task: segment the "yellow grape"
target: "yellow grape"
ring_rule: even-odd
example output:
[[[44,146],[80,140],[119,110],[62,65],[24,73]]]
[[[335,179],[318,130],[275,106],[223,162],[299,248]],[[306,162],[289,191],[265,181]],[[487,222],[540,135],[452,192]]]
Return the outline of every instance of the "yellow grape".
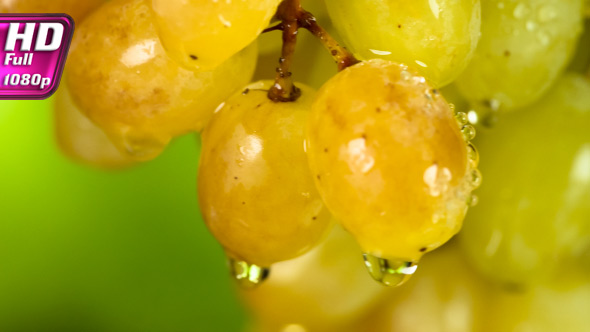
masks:
[[[262,81],[250,85],[229,99],[214,117],[202,136],[202,150],[198,181],[199,202],[206,224],[234,261],[265,268],[274,263],[296,257],[309,250],[323,238],[329,225],[330,216],[315,188],[304,149],[304,129],[309,117],[311,103],[316,91],[301,84],[302,96],[296,102],[276,103],[267,98],[267,91],[274,82]]]
[[[255,1],[225,0],[214,1],[210,0],[152,0],[152,6],[162,42],[171,57],[184,67],[195,70],[212,70],[255,40],[262,30],[268,26],[270,20],[275,13],[280,0],[259,0]]]
[[[482,1],[482,35],[473,58],[469,65],[457,81],[459,89],[472,103],[503,111],[507,111],[526,106],[538,99],[552,84],[566,66],[573,53],[576,42],[582,30],[581,0],[520,0],[516,1],[496,0]]]
[[[412,67],[428,79],[434,87],[441,87],[453,81],[467,65],[476,47],[480,34],[480,0],[326,0],[329,14],[345,42],[357,56],[363,59],[380,58],[400,62]]]
[[[78,23],[91,12],[97,8],[107,0],[25,0],[9,0],[7,1],[0,1],[0,13],[65,13],[69,15]]]
[[[362,320],[357,331],[370,332],[464,332],[479,331],[478,327],[485,319],[488,307],[487,303],[490,285],[468,265],[455,244],[449,244],[424,258],[419,271],[405,286],[393,289],[367,317]]]
[[[326,331],[342,332],[354,322],[368,313],[386,294],[387,289],[376,283],[367,275],[361,259],[357,256],[360,249],[351,236],[337,225],[324,242],[305,255],[295,259],[279,263],[273,266],[273,271],[268,280],[256,289],[240,291],[241,297],[255,318],[257,327],[256,331],[266,331],[270,332],[287,331],[328,332]]]
[[[251,77],[256,57],[256,45],[247,48],[221,65],[213,71],[196,73],[182,68],[168,56],[159,41],[148,4],[141,0],[115,0],[107,3],[82,23],[75,34],[68,61],[67,81],[74,100],[88,117],[102,128],[120,150],[139,160],[148,160],[158,155],[173,137],[192,131],[199,131],[204,127],[218,105],[234,92],[248,82]]]
[[[89,165],[104,168],[119,168],[132,165],[134,162],[128,157],[124,155],[117,149],[100,128],[99,128],[83,115],[73,102],[67,87],[63,86],[56,93],[54,105],[54,116],[56,137],[58,145],[62,152],[73,159]]]
[[[380,282],[395,284],[404,280],[384,280],[390,277],[394,279],[413,272],[416,263],[425,252],[439,247],[460,230],[471,191],[480,181],[475,150],[469,153],[465,140],[473,137],[473,128],[469,126],[461,127],[448,104],[437,90],[433,90],[424,79],[406,66],[383,60],[370,60],[345,69],[325,84],[319,92],[315,102],[308,132],[308,150],[311,168],[322,198],[332,213],[357,239],[366,255],[369,270]]]

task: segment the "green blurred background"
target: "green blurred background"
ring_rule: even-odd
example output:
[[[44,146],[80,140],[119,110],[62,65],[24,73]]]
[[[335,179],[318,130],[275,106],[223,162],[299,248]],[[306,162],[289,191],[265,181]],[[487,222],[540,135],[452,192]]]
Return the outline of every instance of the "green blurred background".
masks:
[[[234,293],[222,250],[203,224],[198,208],[195,185],[199,151],[199,144],[193,135],[178,139],[157,159],[126,171],[105,172],[74,164],[60,154],[55,143],[50,99],[45,101],[0,101],[0,263],[0,331],[62,331],[240,331],[246,318]]]

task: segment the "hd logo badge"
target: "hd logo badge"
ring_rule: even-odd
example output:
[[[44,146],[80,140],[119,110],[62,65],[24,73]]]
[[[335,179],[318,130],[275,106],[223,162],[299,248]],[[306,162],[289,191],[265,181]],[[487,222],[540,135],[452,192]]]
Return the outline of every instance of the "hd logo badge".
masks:
[[[72,18],[64,14],[1,14],[0,19],[0,99],[46,99],[56,91],[60,81],[74,29],[74,24]]]

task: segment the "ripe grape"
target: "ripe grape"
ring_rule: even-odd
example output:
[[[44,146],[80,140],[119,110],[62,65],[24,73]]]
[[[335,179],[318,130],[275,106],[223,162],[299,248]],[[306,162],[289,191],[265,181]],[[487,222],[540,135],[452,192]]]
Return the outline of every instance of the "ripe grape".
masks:
[[[460,235],[462,246],[476,267],[492,278],[503,282],[523,284],[548,277],[552,273],[558,273],[562,261],[579,254],[590,244],[590,154],[590,82],[580,74],[569,73],[559,80],[556,84],[541,100],[522,111],[506,114],[492,131],[480,137],[478,144],[484,157],[481,168],[487,179],[479,191],[480,202],[471,212]]]
[[[488,299],[490,308],[487,313],[485,321],[479,331],[486,332],[508,331],[561,332],[574,332],[587,331],[590,324],[590,317],[587,312],[590,307],[590,279],[569,268],[562,270],[560,278],[551,281],[533,285],[528,289],[517,291],[500,290],[494,291]]]
[[[106,0],[86,0],[82,1],[78,0],[53,0],[49,1],[45,0],[10,0],[8,1],[0,1],[0,13],[65,13],[69,15],[78,23],[90,13],[101,5]]]
[[[67,66],[67,81],[74,100],[88,117],[102,128],[120,150],[139,160],[149,160],[158,155],[173,137],[195,130],[200,131],[212,115],[216,107],[230,95],[248,82],[252,75],[256,57],[256,45],[247,48],[211,72],[196,73],[182,68],[169,58],[160,43],[152,19],[152,14],[148,4],[141,0],[115,0],[107,3],[89,17],[79,26],[73,40]]]
[[[518,1],[491,0],[482,2],[482,35],[473,58],[469,65],[457,81],[458,86],[466,98],[475,104],[484,105],[505,111],[527,106],[539,98],[552,84],[568,63],[582,29],[581,0],[524,0]]]
[[[476,165],[476,152],[468,153],[461,129],[448,104],[437,90],[432,89],[423,78],[405,66],[388,61],[375,59],[349,67],[328,81],[319,92],[315,102],[308,132],[308,149],[310,164],[317,185],[324,201],[332,213],[357,239],[366,255],[368,268],[373,276],[387,284],[397,284],[400,280],[386,281],[390,277],[396,279],[403,274],[410,274],[416,269],[414,265],[423,254],[440,246],[458,232],[465,214],[470,193],[480,180]],[[467,125],[463,129],[463,135],[470,140],[473,128]]]
[[[386,295],[386,289],[373,281],[366,273],[358,253],[360,249],[351,236],[337,225],[324,242],[303,256],[273,265],[273,273],[266,282],[256,289],[240,291],[241,297],[257,321],[258,331],[288,331],[289,326],[301,326],[303,331],[316,332],[342,332],[356,320],[365,315]]]
[[[302,95],[296,102],[276,103],[267,98],[267,91],[273,83],[266,81],[252,84],[229,99],[213,119],[202,135],[202,152],[198,180],[199,201],[206,224],[225,249],[229,257],[240,264],[234,270],[244,270],[250,266],[267,267],[276,262],[299,256],[310,249],[322,239],[329,225],[330,216],[315,188],[304,148],[304,129],[309,117],[311,104],[316,91],[301,85]]]
[[[416,274],[405,286],[393,289],[367,317],[361,321],[358,331],[371,332],[388,332],[392,331],[407,332],[460,332],[481,331],[477,328],[485,319],[486,315],[489,284],[469,266],[454,243],[445,246],[423,259],[420,270]]]
[[[152,0],[152,7],[155,14],[158,29],[161,40],[169,55],[180,64],[186,68],[199,71],[204,70],[212,70],[251,43],[269,23],[270,19],[275,13],[280,0],[235,1],[186,0]]]
[[[128,157],[124,155],[117,149],[100,128],[99,128],[83,115],[73,102],[67,87],[63,86],[57,91],[55,98],[54,111],[55,131],[58,145],[62,152],[73,159],[89,165],[104,168],[119,168],[132,165],[133,161]]]
[[[413,68],[429,80],[434,87],[441,87],[453,81],[467,65],[476,47],[480,32],[480,0],[443,0],[435,1],[421,0],[415,1],[401,0],[326,0],[329,14],[345,42],[357,56],[363,59],[380,58],[404,63]]]

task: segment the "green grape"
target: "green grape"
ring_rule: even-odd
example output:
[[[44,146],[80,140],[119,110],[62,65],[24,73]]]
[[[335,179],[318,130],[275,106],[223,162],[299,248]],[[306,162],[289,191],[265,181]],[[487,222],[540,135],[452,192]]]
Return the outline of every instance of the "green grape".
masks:
[[[479,137],[478,145],[485,157],[480,169],[487,178],[479,192],[480,202],[471,212],[460,236],[462,246],[475,266],[490,277],[503,282],[523,284],[542,279],[559,272],[561,262],[579,254],[590,244],[590,163],[590,81],[579,74],[569,73],[559,80],[556,84],[541,100],[522,111],[506,114],[492,131]]]
[[[77,24],[80,21],[91,12],[97,8],[107,0],[53,0],[49,1],[45,0],[9,0],[7,1],[0,1],[0,13],[65,13],[70,15],[74,19]]]
[[[506,111],[526,106],[538,99],[553,83],[568,63],[582,29],[581,0],[521,0],[515,1],[490,0],[482,2],[482,35],[472,61],[457,81],[458,86],[465,97],[475,104],[486,105],[490,108]]]
[[[330,216],[314,186],[304,149],[304,129],[310,113],[311,103],[316,92],[305,86],[300,86],[303,95],[296,102],[276,103],[267,98],[267,91],[274,82],[262,81],[250,85],[229,99],[214,117],[202,136],[202,152],[198,178],[199,200],[203,216],[208,227],[225,249],[230,259],[240,264],[232,266],[237,279],[248,279],[247,271],[252,266],[265,268],[277,262],[299,256],[310,249],[322,239],[329,225]]]
[[[161,40],[169,55],[180,64],[186,68],[199,71],[206,70],[212,70],[255,40],[262,30],[267,27],[278,6],[280,0],[237,1],[225,0],[214,1],[208,0],[151,0]]]
[[[240,291],[241,298],[256,319],[257,331],[290,331],[329,332],[343,332],[357,320],[365,315],[387,295],[387,289],[376,283],[367,275],[360,259],[351,259],[360,252],[358,246],[350,235],[337,225],[324,242],[303,256],[287,261],[275,264],[271,275],[267,281],[259,287],[251,290],[245,289]]]
[[[63,86],[56,93],[54,105],[54,116],[55,130],[58,146],[64,154],[77,161],[93,166],[101,168],[118,168],[133,165],[133,160],[123,154],[117,149],[100,128],[99,128],[83,115],[73,102],[67,87]]]
[[[587,312],[590,307],[590,279],[570,269],[565,269],[557,280],[533,285],[528,289],[517,291],[495,290],[487,300],[490,307],[479,331],[484,332],[510,331],[559,332],[576,332],[587,331],[590,324],[590,317]]]
[[[413,68],[428,79],[434,87],[441,87],[453,81],[467,65],[476,47],[480,32],[480,0],[420,0],[416,1],[402,0],[326,0],[328,11],[336,27],[352,51],[362,59],[379,58],[401,62]]]
[[[477,327],[484,321],[487,316],[489,292],[490,285],[470,267],[455,244],[448,244],[423,259],[420,270],[416,274],[404,287],[395,288],[360,322],[358,331],[371,332],[462,332],[480,331]]]
[[[473,129],[462,119],[459,124],[449,106],[437,90],[432,89],[423,78],[405,66],[388,61],[375,59],[352,66],[339,73],[322,87],[314,104],[307,137],[310,165],[322,198],[332,213],[356,238],[365,253],[367,268],[376,279],[386,284],[399,284],[416,269],[415,264],[425,252],[439,247],[459,231],[473,187],[478,186],[480,175],[476,168],[477,153],[464,141],[471,139]]]
[[[152,14],[148,4],[141,0],[115,0],[107,3],[85,20],[78,28],[73,41],[67,65],[66,79],[74,100],[91,120],[101,127],[120,150],[139,160],[149,160],[158,155],[173,137],[203,128],[219,104],[250,80],[256,59],[256,45],[249,47],[224,63],[213,71],[196,73],[182,68],[169,58],[160,43],[152,19]]]

